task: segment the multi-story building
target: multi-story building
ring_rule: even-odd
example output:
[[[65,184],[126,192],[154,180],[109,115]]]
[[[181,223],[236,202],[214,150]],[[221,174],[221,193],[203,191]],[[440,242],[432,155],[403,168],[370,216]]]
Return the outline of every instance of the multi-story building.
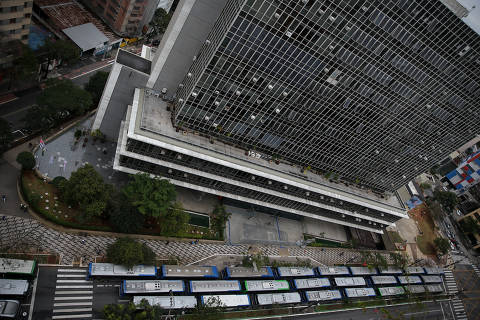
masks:
[[[93,10],[119,35],[132,37],[137,36],[148,30],[148,24],[152,18],[160,0],[83,0],[83,2]]]
[[[4,42],[14,40],[19,40],[28,45],[28,39],[32,12],[33,0],[2,0],[0,3],[0,42]]]
[[[132,173],[142,171],[166,177],[175,184],[218,195],[280,214],[303,216],[376,232],[406,216],[404,207],[394,191],[431,166],[477,134],[474,115],[479,116],[480,76],[480,37],[439,1],[362,1],[186,0],[180,2],[153,61],[139,62],[121,52],[111,73],[93,126],[114,137],[119,129],[115,169]],[[124,88],[133,74],[137,74],[135,88]]]

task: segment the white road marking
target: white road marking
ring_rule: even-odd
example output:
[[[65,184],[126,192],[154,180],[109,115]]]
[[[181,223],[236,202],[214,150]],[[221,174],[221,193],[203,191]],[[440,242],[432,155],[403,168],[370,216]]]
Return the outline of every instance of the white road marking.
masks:
[[[69,313],[76,312],[92,312],[92,308],[76,308],[74,309],[53,309],[53,313],[66,313],[71,312]]]
[[[52,320],[61,319],[79,319],[88,318],[92,318],[92,314],[84,314],[82,315],[60,315],[52,316]]]
[[[92,281],[86,280],[57,280],[57,283],[92,283]]]
[[[89,300],[93,299],[93,296],[81,296],[67,297],[64,296],[60,297],[54,297],[54,300],[60,301],[76,300]]]
[[[84,274],[57,274],[57,278],[83,278],[87,276]]]
[[[68,289],[72,288],[73,289],[93,289],[93,285],[62,285],[60,286],[56,286],[56,289]]]
[[[112,61],[107,64],[103,66],[96,68],[92,70],[90,70],[79,75],[69,78],[71,80],[75,79],[79,77],[81,77],[92,72],[102,69],[108,66],[113,64],[116,61]]]
[[[56,307],[66,307],[83,306],[92,306],[93,304],[93,302],[91,301],[88,301],[84,302],[76,302],[58,303],[54,303],[53,306]]]
[[[93,294],[93,291],[55,291],[55,295],[70,294]]]
[[[87,270],[85,269],[58,269],[58,272],[70,272],[74,273],[78,272],[82,272],[86,273]]]

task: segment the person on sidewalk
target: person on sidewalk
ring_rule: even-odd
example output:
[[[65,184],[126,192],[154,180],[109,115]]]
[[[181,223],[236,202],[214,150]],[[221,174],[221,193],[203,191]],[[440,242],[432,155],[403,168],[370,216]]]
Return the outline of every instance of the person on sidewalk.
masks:
[[[6,201],[6,195],[2,195],[2,199],[5,204]]]

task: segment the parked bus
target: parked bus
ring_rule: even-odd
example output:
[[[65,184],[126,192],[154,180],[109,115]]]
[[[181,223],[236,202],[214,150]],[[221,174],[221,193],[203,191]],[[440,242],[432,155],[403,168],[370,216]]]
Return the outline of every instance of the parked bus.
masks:
[[[257,269],[246,267],[226,267],[224,270],[224,279],[244,279],[267,278],[274,278],[274,274],[271,267],[262,267]]]
[[[306,298],[308,302],[315,302],[326,301],[337,300],[342,299],[342,296],[339,290],[322,290],[320,291],[307,291],[305,292]]]
[[[317,267],[317,272],[318,270],[319,275],[324,276],[335,276],[350,275],[350,271],[349,271],[348,267],[344,266],[336,266],[332,267]]]
[[[197,299],[193,296],[134,296],[133,300],[134,304],[138,306],[142,300],[146,300],[151,306],[158,306],[164,309],[191,309],[197,307]]]
[[[329,287],[331,286],[330,282],[328,278],[309,278],[307,279],[293,279],[293,283],[295,288],[300,289],[311,289],[316,288]]]
[[[247,292],[253,292],[270,291],[289,290],[290,288],[289,284],[287,280],[246,280],[245,283],[245,288]]]
[[[121,295],[127,295],[131,294],[138,295],[145,295],[172,293],[185,293],[185,286],[184,281],[180,280],[123,280],[120,290],[121,290]]]
[[[0,258],[0,275],[5,278],[29,279],[33,279],[35,277],[36,267],[37,265],[35,260],[24,260],[18,259]]]
[[[215,300],[212,299],[218,300],[223,306],[228,307],[237,307],[250,306],[251,304],[250,297],[246,294],[236,294],[234,295],[202,295],[200,298],[203,305],[208,304]]]
[[[0,279],[0,296],[9,298],[12,297],[17,297],[19,298],[24,297],[27,295],[29,288],[29,283],[27,280],[13,279]]]
[[[301,301],[301,297],[299,293],[297,292],[284,292],[282,293],[271,293],[257,294],[257,298],[258,304],[263,306],[264,305],[283,304],[300,303]]]
[[[306,277],[310,276],[311,277],[315,276],[314,270],[312,268],[298,267],[278,267],[277,269],[279,277],[300,277],[298,276]]]
[[[190,281],[189,284],[191,293],[206,293],[227,292],[237,292],[242,290],[240,280],[200,280],[198,281]]]
[[[176,279],[174,278],[185,279],[207,278],[214,279],[219,279],[219,274],[216,266],[189,266],[167,265],[162,265],[161,270],[161,277],[163,278]]]
[[[157,270],[155,266],[143,265],[138,265],[128,268],[122,265],[116,265],[109,263],[89,263],[88,273],[87,278],[105,277],[108,278],[126,278],[124,277],[132,278],[136,277],[141,278],[156,278]]]

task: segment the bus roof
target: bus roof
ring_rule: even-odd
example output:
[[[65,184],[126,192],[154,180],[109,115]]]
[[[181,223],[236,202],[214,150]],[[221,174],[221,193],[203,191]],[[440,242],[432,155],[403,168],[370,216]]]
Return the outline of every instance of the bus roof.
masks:
[[[0,273],[11,273],[20,274],[33,275],[33,273],[35,269],[36,262],[33,260],[7,259],[9,258],[0,258]]]
[[[24,295],[27,293],[29,286],[28,280],[1,279],[0,280],[0,295]]]

